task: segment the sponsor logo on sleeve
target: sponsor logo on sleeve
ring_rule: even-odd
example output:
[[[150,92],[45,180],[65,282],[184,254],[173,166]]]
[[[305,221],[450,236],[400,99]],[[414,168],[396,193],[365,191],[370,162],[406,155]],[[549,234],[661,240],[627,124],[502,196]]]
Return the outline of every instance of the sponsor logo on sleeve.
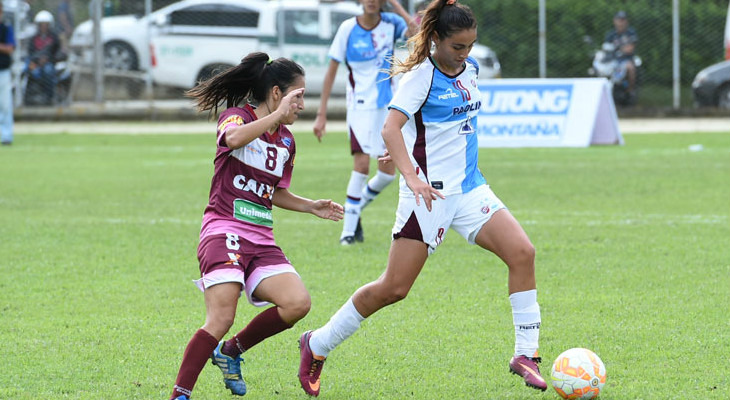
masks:
[[[243,125],[243,120],[241,116],[239,115],[231,115],[218,125],[217,129],[221,133],[225,132],[229,127],[230,124],[237,126]]]

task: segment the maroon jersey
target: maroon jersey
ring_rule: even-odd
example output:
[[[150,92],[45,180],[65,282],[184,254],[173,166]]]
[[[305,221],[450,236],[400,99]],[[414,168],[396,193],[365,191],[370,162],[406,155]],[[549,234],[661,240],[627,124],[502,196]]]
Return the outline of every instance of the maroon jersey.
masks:
[[[209,235],[219,233],[235,233],[261,244],[267,243],[273,244],[272,198],[275,194],[276,188],[289,188],[295,155],[295,142],[292,134],[284,125],[280,125],[277,131],[273,133],[266,132],[243,147],[233,150],[227,147],[225,141],[225,134],[227,130],[256,120],[253,107],[247,105],[243,108],[233,107],[222,112],[219,118],[217,132],[217,150],[214,162],[215,168],[212,179],[208,205],[205,210],[201,232],[201,239]]]

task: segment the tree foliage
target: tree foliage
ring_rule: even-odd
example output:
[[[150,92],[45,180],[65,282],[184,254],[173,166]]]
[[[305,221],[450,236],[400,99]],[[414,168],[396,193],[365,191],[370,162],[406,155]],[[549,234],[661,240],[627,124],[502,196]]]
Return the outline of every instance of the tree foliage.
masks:
[[[665,0],[626,1],[604,0],[581,1],[567,0],[546,0],[546,37],[547,77],[579,77],[587,75],[587,69],[590,65],[593,51],[599,47],[607,31],[612,28],[612,18],[616,11],[625,10],[629,16],[629,22],[636,30],[639,36],[637,51],[644,61],[644,79],[657,84],[672,85],[672,3]],[[539,35],[538,25],[539,2],[534,0],[505,0],[495,1],[473,0],[460,0],[472,8],[479,22],[479,41],[495,50],[502,64],[504,77],[538,77],[539,57],[538,51]],[[688,84],[699,70],[722,59],[724,26],[728,9],[727,0],[680,0],[680,60],[682,81]]]

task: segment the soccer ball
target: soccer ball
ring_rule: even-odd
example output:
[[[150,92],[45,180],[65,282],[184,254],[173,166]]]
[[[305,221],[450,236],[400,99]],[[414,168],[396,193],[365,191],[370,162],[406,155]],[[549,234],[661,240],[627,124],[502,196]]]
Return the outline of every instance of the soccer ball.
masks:
[[[558,394],[564,399],[595,399],[599,394],[606,381],[606,369],[602,361],[595,353],[590,350],[582,348],[572,348],[561,353],[553,364],[551,372],[551,379],[552,385]]]

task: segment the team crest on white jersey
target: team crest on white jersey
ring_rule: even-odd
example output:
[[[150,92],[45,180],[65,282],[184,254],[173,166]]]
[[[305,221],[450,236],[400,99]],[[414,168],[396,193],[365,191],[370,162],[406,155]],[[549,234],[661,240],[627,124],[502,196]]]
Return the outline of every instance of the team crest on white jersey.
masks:
[[[472,122],[471,124],[472,118],[467,118],[461,125],[459,129],[459,135],[467,135],[472,134],[475,132]]]
[[[469,90],[465,87],[461,80],[456,80],[453,84],[455,88],[459,90],[461,92],[462,100],[465,101],[470,101],[471,99],[471,94]]]

